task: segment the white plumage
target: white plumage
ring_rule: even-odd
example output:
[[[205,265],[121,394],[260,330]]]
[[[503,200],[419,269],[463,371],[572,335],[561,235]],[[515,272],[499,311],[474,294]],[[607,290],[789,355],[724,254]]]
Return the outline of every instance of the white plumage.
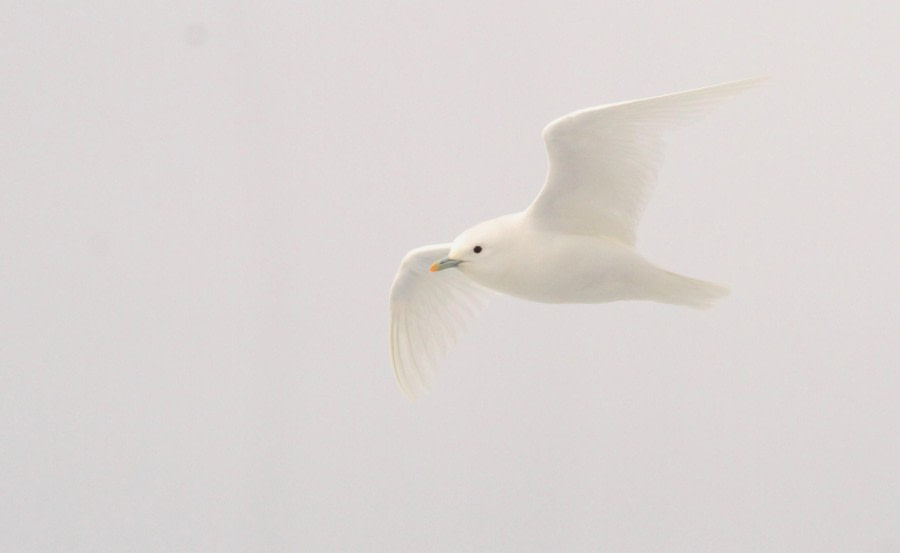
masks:
[[[417,248],[405,256],[394,279],[390,298],[391,320],[390,337],[392,361],[398,382],[405,395],[414,398],[426,388],[439,360],[482,305],[488,289],[533,301],[553,303],[594,303],[633,299],[706,308],[728,291],[720,286],[672,273],[650,263],[634,250],[637,226],[652,189],[662,157],[663,133],[698,118],[721,100],[760,83],[763,79],[749,79],[673,94],[579,110],[553,121],[542,131],[550,160],[546,182],[536,199],[525,211],[486,221],[463,232],[452,243]]]

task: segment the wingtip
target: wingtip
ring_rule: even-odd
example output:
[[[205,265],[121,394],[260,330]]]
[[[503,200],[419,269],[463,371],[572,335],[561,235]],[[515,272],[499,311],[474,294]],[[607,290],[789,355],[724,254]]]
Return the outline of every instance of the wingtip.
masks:
[[[761,74],[755,76],[743,79],[740,79],[733,82],[745,82],[749,84],[765,82],[773,78],[768,74]]]
[[[752,88],[764,85],[773,78],[769,75],[759,75],[753,77],[726,82],[719,85],[713,85],[717,86],[733,87],[740,90]]]
[[[418,401],[423,395],[424,389],[414,389],[398,379],[395,379],[400,390],[402,394],[410,403],[414,403]]]

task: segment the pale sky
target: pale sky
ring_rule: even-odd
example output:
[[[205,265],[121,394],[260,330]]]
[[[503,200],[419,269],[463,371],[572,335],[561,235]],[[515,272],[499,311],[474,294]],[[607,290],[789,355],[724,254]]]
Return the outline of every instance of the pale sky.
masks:
[[[147,5],[91,2],[4,3],[0,33],[0,550],[14,552],[647,552],[900,552],[900,303],[898,137],[897,7],[891,2],[697,3],[576,3],[280,2],[154,2]],[[539,132],[547,122],[572,110],[766,74],[774,79],[671,137],[657,192],[639,230],[640,249],[664,268],[729,285],[733,294],[709,313],[650,303],[553,306],[497,297],[447,357],[433,391],[413,404],[394,383],[388,348],[388,290],[399,261],[413,247],[450,240],[472,224],[526,207],[542,186],[547,161]]]

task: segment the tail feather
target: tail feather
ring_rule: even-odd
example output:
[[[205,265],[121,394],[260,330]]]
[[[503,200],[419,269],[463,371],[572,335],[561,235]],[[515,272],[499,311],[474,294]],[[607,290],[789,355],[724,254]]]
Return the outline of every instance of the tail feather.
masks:
[[[710,309],[716,301],[730,294],[729,288],[713,283],[688,277],[667,271],[662,270],[654,288],[654,300],[665,303],[683,305],[699,309]]]

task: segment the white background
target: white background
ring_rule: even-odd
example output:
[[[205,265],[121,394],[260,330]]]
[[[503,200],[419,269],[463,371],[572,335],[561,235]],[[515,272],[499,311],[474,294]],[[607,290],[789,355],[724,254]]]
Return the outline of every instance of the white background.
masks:
[[[900,372],[898,268],[898,14],[895,4],[805,1],[690,3],[396,3],[2,2],[0,35],[0,550],[14,552],[234,551],[517,552],[900,552]],[[710,313],[646,303],[551,307],[499,297],[449,355],[433,393],[411,404],[394,384],[387,346],[387,295],[394,272],[406,250],[451,239],[473,223],[524,208],[541,188],[546,164],[540,130],[549,120],[577,108],[687,89],[762,74],[774,79],[671,138],[659,187],[640,228],[640,247],[649,258],[672,270],[730,285],[734,294]]]

